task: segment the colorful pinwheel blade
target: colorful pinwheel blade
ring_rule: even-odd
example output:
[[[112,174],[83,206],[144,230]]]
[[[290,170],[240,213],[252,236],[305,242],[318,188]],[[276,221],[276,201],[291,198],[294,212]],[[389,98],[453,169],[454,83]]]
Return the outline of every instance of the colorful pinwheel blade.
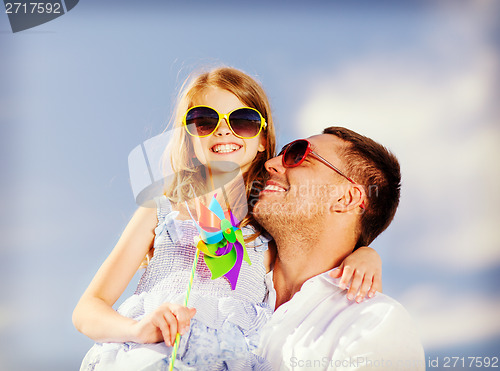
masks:
[[[236,241],[236,237],[233,226],[231,224],[227,219],[223,219],[222,221],[221,219],[221,229],[224,236],[230,243],[234,243]]]
[[[209,244],[214,244],[220,242],[223,238],[224,237],[222,231],[212,232],[208,232],[199,229],[201,239],[206,243]]]
[[[242,231],[238,229],[238,230],[235,231],[235,234],[238,241],[242,246],[243,250],[243,260],[247,262],[250,266],[251,264],[251,262],[249,257],[247,251],[243,236]]]
[[[210,244],[208,245],[202,240],[200,238],[196,244],[197,249],[198,249],[206,255],[213,257],[218,257],[217,251],[221,248],[219,247],[224,247],[224,240],[222,243],[214,244]]]
[[[226,274],[234,265],[237,259],[236,249],[233,247],[228,254],[216,257],[211,257],[204,254],[204,260],[207,266],[210,270],[212,274],[211,278],[214,279],[218,278]]]
[[[230,210],[229,213],[229,218],[228,218],[233,226],[235,227],[239,226],[240,222],[234,215]]]
[[[232,244],[228,243],[226,243],[226,245],[220,247],[214,254],[218,256],[225,255],[230,252],[233,247]]]
[[[244,253],[243,250],[244,250],[242,246],[239,242],[237,242],[233,245],[236,247],[232,250],[236,252],[236,260],[234,264],[230,270],[226,273],[224,275],[229,281],[231,285],[232,290],[235,290],[238,278],[242,263]]]
[[[215,214],[220,220],[225,219],[224,211],[219,203],[216,198],[216,195],[214,195],[211,201],[209,206],[209,210]]]
[[[217,216],[214,212],[201,203],[198,203],[197,207],[198,217],[198,222],[201,228],[203,228],[205,231],[212,232],[220,230],[220,224],[221,218]]]
[[[222,240],[223,236],[223,234],[221,230],[220,229],[220,219],[218,228],[212,229],[212,231],[208,231],[202,228],[199,223],[195,221],[195,226],[200,234],[201,239],[202,239],[208,244],[218,243],[218,242]],[[193,219],[191,212],[190,214]]]

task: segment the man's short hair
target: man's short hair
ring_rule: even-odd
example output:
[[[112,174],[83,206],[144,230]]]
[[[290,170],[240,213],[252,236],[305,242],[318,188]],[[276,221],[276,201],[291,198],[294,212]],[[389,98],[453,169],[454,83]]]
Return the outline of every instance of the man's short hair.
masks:
[[[386,229],[393,219],[399,203],[401,183],[400,165],[396,157],[386,148],[371,139],[343,127],[329,127],[323,130],[323,134],[332,134],[345,141],[345,145],[339,155],[345,162],[345,173],[365,188],[367,198],[365,202],[365,210],[361,217],[358,240],[355,248],[368,245],[381,233]]]

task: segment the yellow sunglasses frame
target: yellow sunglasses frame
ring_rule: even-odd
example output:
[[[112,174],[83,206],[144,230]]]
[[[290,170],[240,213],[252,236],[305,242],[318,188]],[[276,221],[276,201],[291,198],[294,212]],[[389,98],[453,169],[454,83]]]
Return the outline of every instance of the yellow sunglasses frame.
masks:
[[[254,138],[258,136],[262,130],[267,128],[267,124],[265,120],[261,114],[257,109],[250,107],[239,107],[233,110],[226,114],[222,114],[214,108],[210,106],[204,105],[197,105],[189,108],[186,112],[183,117],[183,124],[188,134],[194,137],[202,138],[207,137],[211,135],[216,132],[221,123],[222,119],[225,119],[228,127],[235,136],[241,139],[250,139]],[[187,124],[186,120],[188,112],[195,108],[209,108],[213,110],[218,114],[219,118],[217,125],[211,133],[206,135],[196,135],[191,133],[187,128]],[[229,116],[234,112],[238,110],[243,108],[252,110],[258,113],[261,121],[260,127],[256,135],[251,137],[244,137],[236,134],[231,125],[229,121]]]

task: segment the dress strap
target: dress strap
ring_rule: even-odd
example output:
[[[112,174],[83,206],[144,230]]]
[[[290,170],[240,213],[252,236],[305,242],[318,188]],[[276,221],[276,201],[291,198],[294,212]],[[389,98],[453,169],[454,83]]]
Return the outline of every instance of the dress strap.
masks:
[[[267,251],[269,242],[273,239],[270,235],[264,232],[254,240],[254,247],[257,252],[260,252]]]
[[[157,208],[157,217],[159,224],[164,221],[165,217],[172,211],[172,207],[171,203],[168,198],[164,195],[154,198]]]
[[[255,240],[247,244],[248,247],[252,247],[258,252],[263,252],[267,250],[268,250],[268,244],[273,238],[266,232],[262,232]],[[250,225],[248,225],[242,228],[243,235],[246,236],[253,234],[256,231],[254,227]]]
[[[155,230],[155,234],[157,238],[155,240],[155,244],[157,243],[158,239],[162,237],[165,238],[168,233],[173,241],[178,241],[182,236],[182,231],[178,229],[175,220],[179,213],[178,211],[173,211],[171,203],[169,199],[164,195],[154,198],[157,205],[157,214],[158,224]]]

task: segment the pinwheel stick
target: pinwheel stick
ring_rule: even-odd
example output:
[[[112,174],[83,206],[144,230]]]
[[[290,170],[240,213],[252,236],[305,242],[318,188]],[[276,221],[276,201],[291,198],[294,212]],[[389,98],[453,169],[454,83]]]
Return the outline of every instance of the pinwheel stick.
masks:
[[[185,306],[187,307],[191,290],[193,282],[197,264],[200,251],[199,249],[196,249],[196,253],[195,258],[193,262],[190,279],[189,282],[186,294],[184,305]],[[170,365],[169,367],[169,371],[173,371],[173,368],[176,357],[178,350],[180,339],[180,334],[177,332],[175,341],[172,352]]]

